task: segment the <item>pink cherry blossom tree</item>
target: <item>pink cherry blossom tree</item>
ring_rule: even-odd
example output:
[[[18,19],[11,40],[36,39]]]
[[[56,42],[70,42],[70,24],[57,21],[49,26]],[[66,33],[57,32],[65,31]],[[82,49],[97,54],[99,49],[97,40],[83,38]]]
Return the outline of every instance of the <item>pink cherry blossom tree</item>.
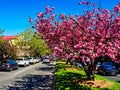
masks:
[[[94,8],[92,10],[84,11],[85,12],[81,15],[78,15],[74,16],[71,14],[68,16],[64,15],[66,14],[61,14],[58,16],[53,13],[54,8],[49,8],[49,6],[46,6],[46,10],[45,12],[41,12],[37,14],[37,17],[35,21],[36,26],[36,30],[40,33],[42,37],[46,42],[46,43],[50,48],[55,56],[66,59],[67,58],[72,58],[76,61],[79,62],[83,63],[82,64],[88,80],[94,80],[94,74],[98,61],[103,60],[99,58],[102,57],[106,56],[110,58],[114,61],[116,62],[120,62],[120,15],[120,3],[115,6],[113,10],[114,11],[107,10],[109,9],[96,8],[95,4],[93,3],[83,1],[78,4],[84,4],[90,7],[92,4]],[[30,17],[29,16],[31,22],[32,21]],[[56,18],[57,16],[57,20]]]

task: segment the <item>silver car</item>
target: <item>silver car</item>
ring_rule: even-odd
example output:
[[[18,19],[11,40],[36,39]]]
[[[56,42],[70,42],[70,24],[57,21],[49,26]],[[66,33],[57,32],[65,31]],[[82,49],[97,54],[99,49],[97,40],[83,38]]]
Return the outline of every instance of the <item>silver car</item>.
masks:
[[[23,57],[19,57],[21,58],[17,58],[16,60],[19,66],[28,66],[29,65],[29,61],[25,58]]]
[[[50,57],[48,56],[44,56],[43,61],[43,63],[50,63]]]

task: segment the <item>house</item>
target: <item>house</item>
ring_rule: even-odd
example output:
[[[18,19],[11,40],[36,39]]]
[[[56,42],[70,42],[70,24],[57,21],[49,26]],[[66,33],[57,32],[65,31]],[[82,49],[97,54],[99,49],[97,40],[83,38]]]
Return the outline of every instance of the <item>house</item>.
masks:
[[[4,36],[0,37],[3,38],[1,39],[9,42],[11,46],[16,46],[17,48],[16,47],[17,51],[16,55],[19,56],[29,56],[29,48],[31,47],[27,46],[19,45],[18,42],[21,42],[21,44],[23,40],[24,42],[24,37],[18,36]]]
[[[15,45],[16,39],[17,41],[17,36],[2,36],[2,40],[7,40],[10,44],[11,45]]]

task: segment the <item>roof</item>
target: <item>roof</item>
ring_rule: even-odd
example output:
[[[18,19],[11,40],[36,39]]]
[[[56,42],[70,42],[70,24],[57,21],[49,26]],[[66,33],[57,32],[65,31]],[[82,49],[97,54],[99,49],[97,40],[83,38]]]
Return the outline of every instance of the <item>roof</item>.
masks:
[[[3,40],[7,40],[16,39],[18,37],[16,36],[3,36],[2,38]]]

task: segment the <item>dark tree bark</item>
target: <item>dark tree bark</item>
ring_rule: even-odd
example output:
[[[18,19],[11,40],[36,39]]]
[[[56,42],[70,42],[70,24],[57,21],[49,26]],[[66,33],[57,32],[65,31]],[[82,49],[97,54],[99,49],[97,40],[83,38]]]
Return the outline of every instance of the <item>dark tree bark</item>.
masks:
[[[94,81],[95,80],[95,76],[94,76],[96,68],[98,61],[98,59],[97,59],[93,62],[88,62],[90,63],[83,62],[85,63],[81,62],[87,77],[87,80],[93,80]]]

